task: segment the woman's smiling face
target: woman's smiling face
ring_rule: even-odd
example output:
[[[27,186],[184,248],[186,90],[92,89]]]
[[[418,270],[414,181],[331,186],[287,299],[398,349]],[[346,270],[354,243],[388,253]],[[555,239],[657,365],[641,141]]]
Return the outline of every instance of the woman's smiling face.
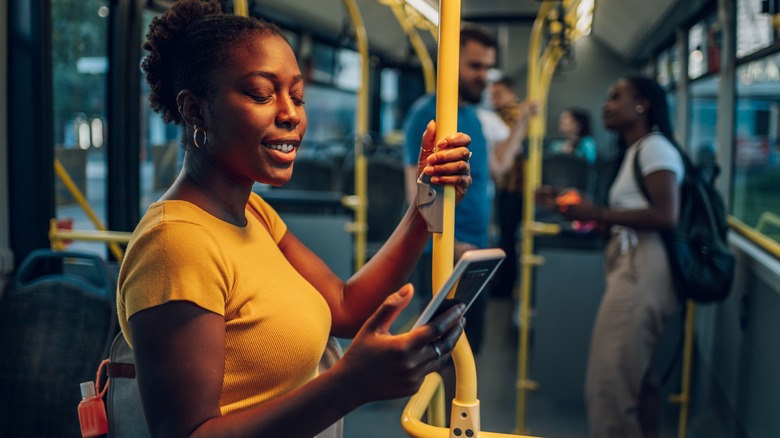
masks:
[[[295,158],[306,129],[306,116],[303,106],[303,78],[294,54],[288,43],[278,35],[258,34],[235,44],[228,62],[217,73],[213,79],[214,89],[212,97],[209,101],[205,124],[208,135],[208,144],[203,152],[232,178],[243,185],[251,185],[254,181],[274,185],[287,183],[291,177]]]

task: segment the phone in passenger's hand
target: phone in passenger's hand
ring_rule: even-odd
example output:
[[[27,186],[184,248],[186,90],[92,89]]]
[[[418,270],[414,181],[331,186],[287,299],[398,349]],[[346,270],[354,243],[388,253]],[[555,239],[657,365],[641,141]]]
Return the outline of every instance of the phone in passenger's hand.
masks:
[[[561,211],[565,211],[569,205],[577,205],[582,202],[582,198],[578,190],[571,188],[567,188],[556,196],[556,203],[558,207]]]
[[[424,325],[451,307],[460,303],[466,304],[466,311],[489,282],[506,255],[504,251],[498,248],[467,250],[455,266],[450,276],[431,300],[415,323],[413,329]]]

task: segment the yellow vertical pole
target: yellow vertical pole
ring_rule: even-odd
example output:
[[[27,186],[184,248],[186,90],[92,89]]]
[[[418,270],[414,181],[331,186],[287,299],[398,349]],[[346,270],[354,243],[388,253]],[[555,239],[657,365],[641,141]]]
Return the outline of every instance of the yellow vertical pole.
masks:
[[[435,140],[437,143],[448,135],[457,132],[459,48],[460,6],[460,0],[440,0],[439,10],[440,14],[439,41],[436,107],[436,119],[437,123]],[[442,233],[433,233],[433,261],[432,272],[433,290],[437,291],[446,280],[453,268],[454,248],[454,219],[455,197],[454,187],[446,186],[444,190],[444,213]]]
[[[678,437],[682,438],[686,437],[690,400],[691,372],[692,367],[693,353],[695,313],[695,303],[691,300],[686,300],[686,312],[684,338],[683,355],[681,382],[681,393],[670,396],[670,402],[680,404],[680,412],[678,426]]]
[[[240,16],[248,17],[249,15],[247,0],[234,0],[234,14]]]
[[[364,142],[368,134],[368,104],[369,70],[368,45],[365,27],[359,10],[355,0],[344,0],[353,24],[359,53],[361,61],[361,82],[358,94],[354,147],[355,163],[355,195],[356,199],[355,212],[355,271],[361,268],[365,262],[366,254],[367,214],[367,169],[366,158],[364,154]]]
[[[546,109],[541,106],[542,91],[539,86],[540,72],[540,55],[545,17],[552,7],[551,2],[543,2],[540,7],[537,17],[532,27],[528,55],[527,97],[530,101],[538,102],[539,106],[536,116],[531,116],[528,133],[529,143],[524,185],[522,237],[521,244],[520,309],[520,331],[518,355],[518,363],[516,417],[515,433],[523,433],[526,429],[526,417],[527,391],[535,388],[536,384],[528,379],[530,327],[531,277],[536,260],[533,254],[533,243],[534,233],[533,224],[535,213],[534,193],[540,181],[543,131],[543,115]]]
[[[460,0],[440,0],[439,7],[440,18],[437,87],[437,98],[436,103],[437,121],[436,142],[457,131],[458,94],[460,35]],[[477,398],[477,389],[476,366],[471,349],[465,336],[461,336],[453,352],[456,375],[456,391],[452,406],[451,427],[457,427],[478,434],[480,429],[479,402]],[[443,233],[433,235],[433,290],[438,290],[452,271],[453,265],[454,249],[455,187],[447,186],[444,191],[444,214]]]

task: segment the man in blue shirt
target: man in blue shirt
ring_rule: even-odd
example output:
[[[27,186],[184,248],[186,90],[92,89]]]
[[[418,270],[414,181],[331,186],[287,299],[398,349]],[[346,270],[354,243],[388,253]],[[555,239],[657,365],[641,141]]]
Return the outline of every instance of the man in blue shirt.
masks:
[[[488,243],[488,230],[491,212],[492,198],[490,192],[491,153],[478,116],[476,104],[480,102],[487,83],[488,70],[495,66],[497,42],[490,32],[478,27],[463,27],[460,36],[458,130],[471,136],[470,150],[472,154],[470,159],[472,183],[466,196],[455,208],[455,259],[459,258],[466,250],[486,247]],[[421,135],[430,121],[436,118],[435,95],[426,95],[419,98],[412,106],[404,123],[406,160],[405,179],[407,198],[410,202],[415,202],[417,189],[417,165],[420,148]],[[484,317],[487,294],[481,294],[469,312],[465,329],[474,353],[479,352],[483,335]],[[414,282],[418,297],[431,297],[431,255],[429,246],[418,265]]]

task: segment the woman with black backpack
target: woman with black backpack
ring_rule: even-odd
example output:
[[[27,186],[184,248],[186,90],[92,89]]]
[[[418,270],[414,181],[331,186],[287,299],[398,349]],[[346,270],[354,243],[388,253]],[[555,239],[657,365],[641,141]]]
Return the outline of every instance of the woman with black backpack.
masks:
[[[678,300],[661,233],[676,226],[680,210],[680,186],[685,174],[684,163],[673,140],[664,91],[653,80],[630,75],[614,82],[603,105],[603,120],[606,127],[618,134],[621,153],[617,175],[610,187],[608,202],[610,207],[598,207],[585,198],[575,205],[566,205],[561,198],[556,200],[559,191],[548,187],[539,190],[537,197],[540,203],[556,206],[567,219],[585,221],[593,220],[610,229],[610,238],[605,253],[606,289],[594,324],[586,377],[586,399],[591,437],[655,437],[659,435],[661,404],[659,374],[653,363],[666,321],[676,311]],[[640,173],[650,199],[643,194],[635,174],[635,158],[638,154]]]

